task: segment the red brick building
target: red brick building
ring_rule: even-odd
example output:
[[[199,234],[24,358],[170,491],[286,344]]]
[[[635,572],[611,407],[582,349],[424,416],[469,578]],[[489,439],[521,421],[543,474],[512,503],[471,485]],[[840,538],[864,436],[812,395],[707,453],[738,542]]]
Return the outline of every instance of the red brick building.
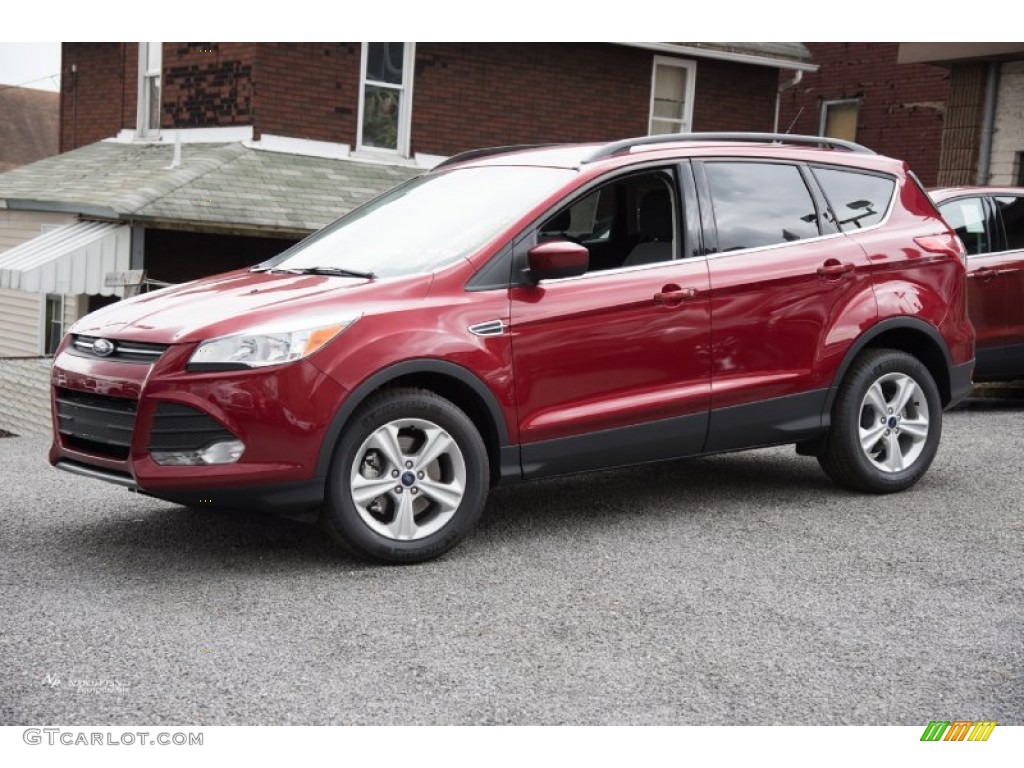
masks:
[[[132,129],[155,136],[163,129],[251,126],[253,140],[270,134],[347,145],[353,152],[404,157],[449,155],[478,146],[566,141],[601,141],[656,132],[687,130],[772,130],[779,71],[813,71],[810,55],[800,43],[654,43],[642,44],[577,43],[525,44],[498,43],[64,43],[61,148],[65,151]],[[146,67],[138,66],[141,49]]]
[[[884,154],[905,159],[927,186],[994,185],[1024,185],[1024,44],[1018,43],[805,43],[819,69],[815,72],[800,73],[796,83],[790,73],[781,74],[780,130],[856,140]]]
[[[813,135],[825,135],[857,141],[881,153],[906,160],[925,185],[933,186],[937,183],[950,77],[948,69],[923,63],[897,64],[900,43],[831,42],[827,43],[805,43],[818,67],[818,71],[804,73],[799,82],[786,88],[780,96],[779,131]],[[783,73],[784,84],[792,79],[792,73]]]

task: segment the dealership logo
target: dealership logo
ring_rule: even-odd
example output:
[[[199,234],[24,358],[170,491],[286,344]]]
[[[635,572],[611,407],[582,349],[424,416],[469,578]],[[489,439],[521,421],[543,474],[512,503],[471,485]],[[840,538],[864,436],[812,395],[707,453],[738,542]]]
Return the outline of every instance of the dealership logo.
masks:
[[[115,349],[114,343],[109,340],[102,338],[98,338],[93,343],[93,351],[96,355],[105,357],[111,355]]]
[[[998,722],[994,721],[930,721],[920,739],[922,741],[987,741]]]

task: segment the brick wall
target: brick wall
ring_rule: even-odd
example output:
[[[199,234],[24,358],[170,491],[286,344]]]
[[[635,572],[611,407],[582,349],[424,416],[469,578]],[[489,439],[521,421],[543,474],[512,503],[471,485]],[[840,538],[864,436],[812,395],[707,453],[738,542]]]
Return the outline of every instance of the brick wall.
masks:
[[[424,44],[417,45],[412,137],[414,151],[445,155],[480,146],[565,141],[600,141],[646,133],[649,103],[652,53],[598,44],[529,44],[494,43]]]
[[[603,141],[648,133],[653,52],[604,44],[420,43],[417,47],[412,136],[413,151],[445,155],[480,146],[544,142]],[[693,124],[696,130],[769,130],[772,118],[777,70],[710,60],[698,61]]]
[[[361,51],[360,43],[261,43],[258,48],[255,131],[258,136],[263,133],[355,145]]]
[[[693,131],[770,131],[772,127],[779,70],[773,68],[752,66],[721,61],[707,60],[698,62],[693,120]]]
[[[162,128],[214,127],[252,124],[253,115],[253,74],[257,45],[253,43],[164,43],[163,48],[162,92]]]
[[[418,43],[417,47],[412,118],[412,145],[415,152],[447,155],[478,146],[559,141],[602,141],[647,133],[654,52],[607,44]],[[265,133],[356,145],[361,48],[360,43],[163,43],[162,124],[163,128],[253,125],[256,136]],[[137,45],[133,43],[65,43],[64,70],[76,63],[77,76],[64,78],[62,130],[62,150],[113,136],[122,128],[134,127],[137,92]],[[778,72],[774,69],[705,59],[698,60],[693,125],[696,130],[769,130],[771,125]]]
[[[47,436],[51,434],[51,420],[49,394],[50,369],[53,358],[16,359],[0,359],[0,429],[21,436]]]
[[[906,160],[926,186],[935,186],[939,173],[943,123],[949,86],[949,73],[946,69],[926,64],[896,64],[899,43],[872,43],[839,42],[835,43],[805,43],[819,67],[818,73],[804,73],[802,82],[783,93],[780,102],[779,131],[813,135],[818,135],[822,102],[848,98],[860,100],[857,140],[881,153]],[[789,80],[793,73],[782,72],[781,79]]]
[[[983,117],[986,79],[986,63],[972,63],[955,65],[951,69],[947,114],[942,142],[941,169],[938,179],[938,186],[972,185],[977,182],[977,163],[981,137],[981,126]]]
[[[116,135],[123,126],[134,126],[137,95],[137,43],[62,43],[61,116],[60,151],[64,152]]]

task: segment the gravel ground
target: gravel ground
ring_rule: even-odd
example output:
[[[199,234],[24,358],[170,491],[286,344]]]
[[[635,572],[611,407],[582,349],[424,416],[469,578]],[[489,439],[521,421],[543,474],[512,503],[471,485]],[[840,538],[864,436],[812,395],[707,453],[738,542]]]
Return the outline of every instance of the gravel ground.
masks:
[[[0,724],[688,724],[922,724],[934,719],[995,719],[1001,724],[1024,724],[1024,472],[1024,400],[973,399],[947,416],[941,451],[927,477],[912,491],[889,497],[860,496],[833,489],[813,461],[780,448],[544,481],[493,492],[481,529],[441,561],[413,567],[371,567],[334,551],[311,525],[252,514],[191,511],[47,468],[44,441],[19,437],[0,442]]]

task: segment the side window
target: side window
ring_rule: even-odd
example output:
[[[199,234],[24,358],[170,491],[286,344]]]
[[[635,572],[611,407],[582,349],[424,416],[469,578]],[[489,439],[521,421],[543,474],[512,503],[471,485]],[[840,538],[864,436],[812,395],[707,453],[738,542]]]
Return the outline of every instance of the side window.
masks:
[[[718,235],[718,247],[721,252],[785,243],[819,236],[817,212],[811,195],[795,165],[742,162],[707,162],[704,167],[711,194]]]
[[[599,187],[548,218],[539,228],[538,240],[565,239],[585,245],[590,253],[590,272],[671,260],[676,257],[680,229],[676,217],[677,208],[674,176],[665,170],[622,177]]]
[[[815,167],[813,172],[835,214],[840,228],[845,231],[854,231],[880,223],[889,207],[895,187],[895,181],[890,178],[852,171]]]
[[[983,198],[971,197],[948,201],[939,206],[940,213],[964,244],[969,255],[989,254],[993,249],[991,234],[991,224],[986,216]]]
[[[1007,250],[1024,250],[1024,197],[1006,196],[999,196],[994,198],[1001,217],[1005,233]]]

